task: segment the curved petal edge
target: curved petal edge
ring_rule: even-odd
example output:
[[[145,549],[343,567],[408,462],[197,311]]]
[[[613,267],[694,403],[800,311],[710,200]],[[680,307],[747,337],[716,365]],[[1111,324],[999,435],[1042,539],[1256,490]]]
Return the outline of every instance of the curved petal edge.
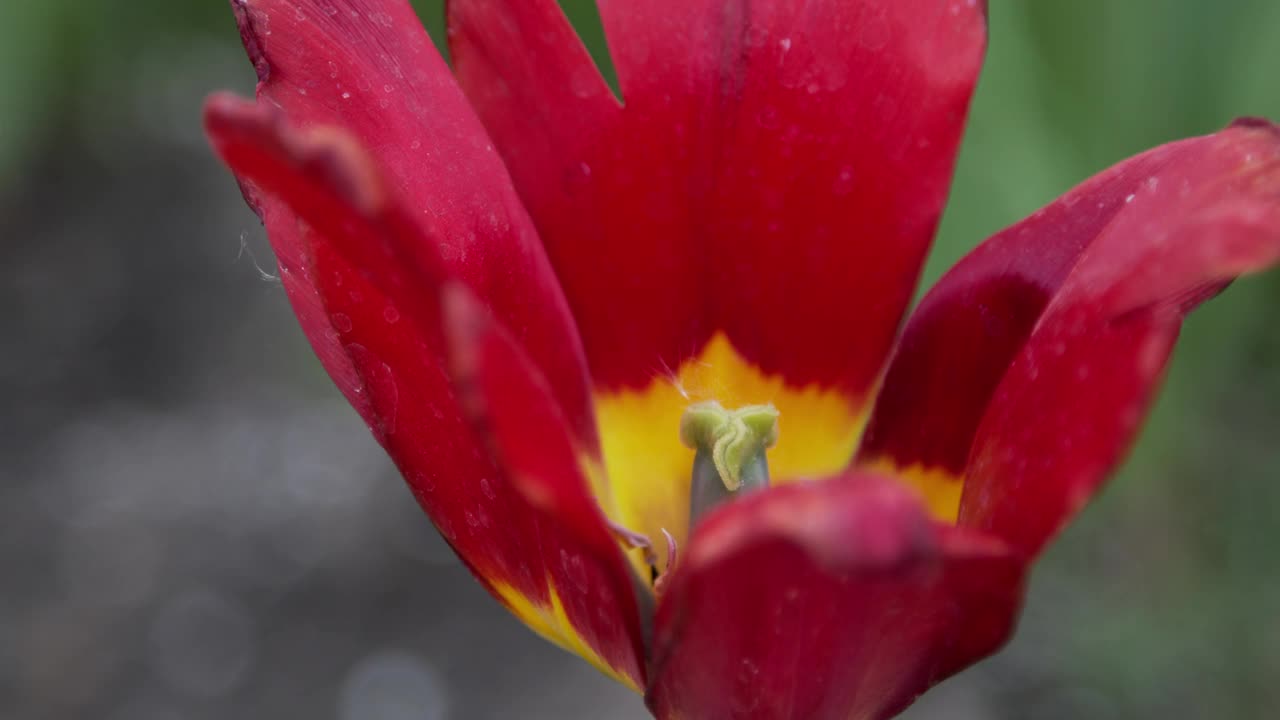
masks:
[[[441,268],[402,262],[396,250],[405,246],[433,247],[409,215],[356,140],[340,129],[290,127],[278,110],[218,95],[206,107],[206,126],[216,149],[238,175],[264,221],[281,261],[281,275],[309,339],[334,379],[374,432],[445,539],[490,592],[535,630],[635,689],[644,685],[643,656],[635,596],[625,564],[597,522],[595,535],[583,531],[583,518],[598,519],[583,508],[592,501],[582,484],[555,485],[578,504],[531,502],[530,483],[497,462],[460,407],[448,362],[441,293],[464,286]],[[536,409],[559,424],[538,430],[560,429],[562,445],[573,448],[576,438],[544,378]],[[513,369],[541,378],[532,362],[514,351],[484,356],[520,360]],[[498,349],[514,348],[504,330],[489,333],[506,340]]]
[[[892,359],[855,463],[905,476],[930,499],[938,517],[953,521],[959,516],[962,491],[966,493],[978,428],[994,404],[993,398],[1035,333],[1052,334],[1054,308],[1073,304],[1094,306],[1094,323],[1105,323],[1125,315],[1174,310],[1179,317],[1240,274],[1271,266],[1280,252],[1275,240],[1278,219],[1275,159],[1280,140],[1274,127],[1263,121],[1242,121],[1216,134],[1165,145],[1121,163],[1080,185],[1035,214],[984,242],[949,271],[925,297],[911,317]],[[1080,362],[1107,361],[1100,350],[1077,358]]]
[[[965,530],[932,524],[919,500],[894,480],[869,474],[853,473],[820,482],[797,482],[743,499],[718,510],[698,527],[659,605],[648,704],[659,718],[750,718],[757,720],[879,719],[893,716],[931,685],[997,649],[1011,632],[1022,599],[1023,565],[1002,543]]]

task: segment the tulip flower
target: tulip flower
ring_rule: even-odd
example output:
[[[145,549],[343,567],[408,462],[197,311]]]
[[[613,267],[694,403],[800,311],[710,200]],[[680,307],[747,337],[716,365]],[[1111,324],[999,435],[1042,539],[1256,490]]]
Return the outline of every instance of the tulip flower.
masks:
[[[932,685],[1000,648],[1014,627],[1030,563],[1097,489],[1128,448],[1155,393],[1185,314],[1237,278],[1280,260],[1280,129],[1262,120],[1240,120],[1220,132],[1159,147],[1105,171],[979,246],[945,275],[901,325],[942,210],[986,40],[985,0],[598,0],[621,90],[615,96],[554,0],[450,0],[451,73],[405,0],[231,0],[244,44],[259,78],[256,104],[218,93],[205,106],[206,132],[266,227],[290,302],[321,363],[382,444],[445,539],[488,592],[537,632],[639,692],[659,719],[890,718]]]

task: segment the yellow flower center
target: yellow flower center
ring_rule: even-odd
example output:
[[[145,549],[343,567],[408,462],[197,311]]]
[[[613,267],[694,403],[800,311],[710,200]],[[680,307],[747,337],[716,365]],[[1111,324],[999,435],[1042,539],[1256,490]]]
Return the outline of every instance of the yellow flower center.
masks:
[[[661,539],[664,528],[682,545],[688,537],[691,476],[696,451],[682,444],[679,431],[686,409],[696,403],[715,401],[728,408],[772,404],[784,425],[775,446],[768,451],[769,474],[774,485],[798,478],[822,477],[842,470],[852,456],[867,419],[866,403],[852,401],[846,393],[815,386],[797,387],[786,384],[780,376],[766,374],[742,357],[723,334],[718,334],[697,354],[672,372],[656,377],[645,389],[597,393],[595,397],[607,482],[593,482],[607,515],[618,524],[653,539]],[[638,551],[630,554],[644,578],[650,574]],[[665,556],[658,552],[659,572],[665,568]]]

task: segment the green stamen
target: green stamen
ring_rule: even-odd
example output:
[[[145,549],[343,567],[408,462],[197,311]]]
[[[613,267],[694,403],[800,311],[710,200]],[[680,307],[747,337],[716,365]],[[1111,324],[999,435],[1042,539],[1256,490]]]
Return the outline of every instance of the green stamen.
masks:
[[[730,411],[714,400],[689,406],[682,417],[680,429],[681,442],[696,451],[692,472],[691,495],[691,522],[709,510],[738,494],[768,487],[769,477],[765,451],[777,444],[779,412],[771,405],[751,405]]]

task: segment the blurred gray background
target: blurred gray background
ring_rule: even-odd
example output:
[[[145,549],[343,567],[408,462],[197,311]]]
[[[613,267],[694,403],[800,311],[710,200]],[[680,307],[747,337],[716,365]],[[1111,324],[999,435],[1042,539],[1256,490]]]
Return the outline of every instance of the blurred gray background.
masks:
[[[640,700],[526,630],[486,596],[448,552],[368,434],[323,376],[291,318],[262,230],[204,144],[199,124],[201,98],[218,87],[251,93],[253,74],[222,0],[41,1],[0,4],[0,391],[7,400],[0,407],[0,719],[336,718],[342,720],[434,720],[442,718],[643,718]],[[913,719],[1263,718],[1280,705],[1280,353],[1280,273],[1240,282],[1189,322],[1166,389],[1137,451],[1112,487],[1057,544],[1037,571],[1021,632],[1003,654],[937,689],[908,714]],[[1280,4],[1270,0],[1084,0],[1038,3],[991,0],[992,45],[930,279],[984,236],[1020,218],[1091,173],[1154,144],[1219,128],[1238,114],[1280,115]],[[599,24],[588,1],[564,2],[602,62]],[[439,40],[440,1],[415,3]]]

